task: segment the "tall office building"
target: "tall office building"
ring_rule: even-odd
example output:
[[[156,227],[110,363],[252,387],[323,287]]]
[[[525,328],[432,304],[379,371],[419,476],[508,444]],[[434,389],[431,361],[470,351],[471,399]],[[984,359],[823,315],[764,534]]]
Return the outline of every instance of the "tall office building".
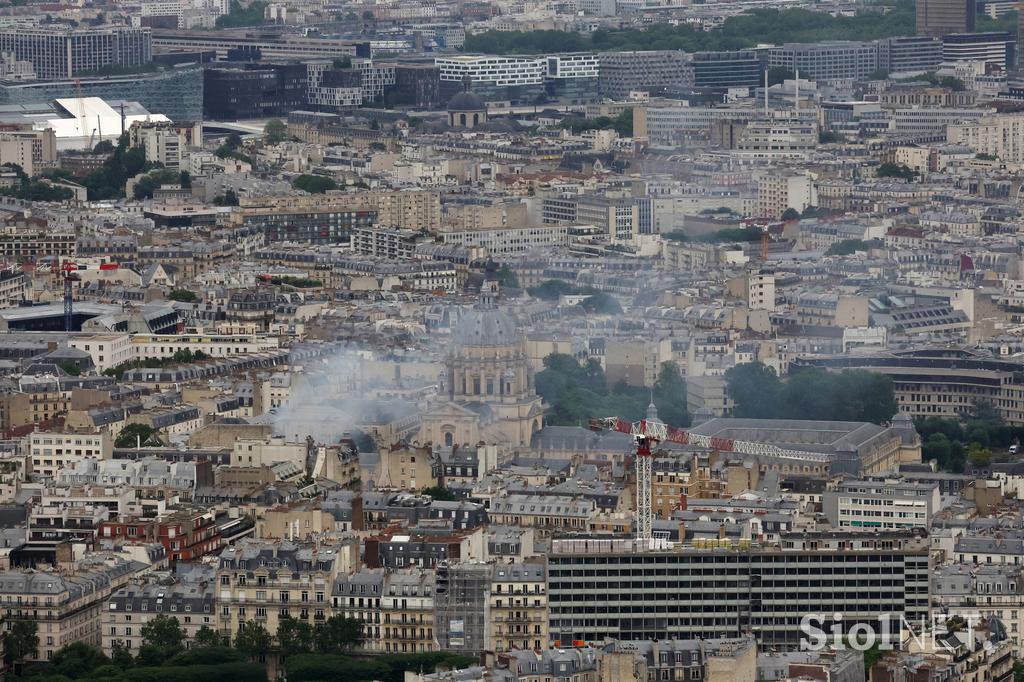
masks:
[[[11,27],[0,30],[0,52],[13,53],[16,59],[31,62],[39,79],[52,79],[73,78],[85,73],[111,68],[118,69],[137,67],[152,62],[152,37],[149,29],[122,27],[115,27],[80,29],[28,29],[17,27]]]
[[[715,540],[696,546],[668,545],[659,549],[640,547],[631,540],[593,539],[554,540],[548,556],[548,600],[550,612],[550,635],[553,640],[599,642],[605,639],[637,640],[734,637],[750,631],[767,646],[794,646],[802,639],[801,620],[805,615],[827,619],[826,631],[837,625],[843,633],[859,623],[871,625],[878,632],[899,632],[891,623],[901,617],[918,627],[928,622],[930,561],[927,537],[924,531],[880,531],[876,533],[816,532],[783,535],[781,547],[758,546],[721,548]]]
[[[916,34],[921,35],[929,35],[939,37],[954,33],[974,33],[977,8],[975,0],[916,0]]]

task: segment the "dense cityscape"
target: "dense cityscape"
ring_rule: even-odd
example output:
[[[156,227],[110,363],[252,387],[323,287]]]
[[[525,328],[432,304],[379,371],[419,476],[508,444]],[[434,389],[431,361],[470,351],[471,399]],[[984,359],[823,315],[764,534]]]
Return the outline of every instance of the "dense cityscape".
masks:
[[[170,0],[0,1],[0,678],[17,682],[166,682],[1024,682],[1024,57],[1017,57],[1024,10],[1015,0]]]

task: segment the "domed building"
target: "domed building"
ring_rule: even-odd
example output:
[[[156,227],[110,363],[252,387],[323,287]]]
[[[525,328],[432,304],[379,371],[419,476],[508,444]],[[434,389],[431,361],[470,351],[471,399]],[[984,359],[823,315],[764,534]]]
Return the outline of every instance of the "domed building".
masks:
[[[486,104],[482,98],[467,90],[458,93],[452,97],[447,106],[449,126],[453,127],[471,129],[483,125],[488,119]]]
[[[440,378],[438,399],[423,416],[419,441],[445,446],[486,444],[529,445],[532,435],[543,426],[543,401],[535,392],[534,377],[525,353],[525,338],[512,316],[498,309],[495,303],[498,287],[496,280],[484,281],[480,304],[464,313],[453,330],[452,344]]]

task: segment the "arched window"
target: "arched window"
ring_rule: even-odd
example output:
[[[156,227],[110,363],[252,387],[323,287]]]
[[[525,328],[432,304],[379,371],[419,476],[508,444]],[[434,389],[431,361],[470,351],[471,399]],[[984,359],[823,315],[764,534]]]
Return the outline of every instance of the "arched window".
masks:
[[[444,434],[444,445],[447,447],[452,447],[454,442],[454,434],[450,431],[446,431]]]
[[[463,127],[467,125],[467,117],[465,113],[461,114],[460,115],[460,123]]]

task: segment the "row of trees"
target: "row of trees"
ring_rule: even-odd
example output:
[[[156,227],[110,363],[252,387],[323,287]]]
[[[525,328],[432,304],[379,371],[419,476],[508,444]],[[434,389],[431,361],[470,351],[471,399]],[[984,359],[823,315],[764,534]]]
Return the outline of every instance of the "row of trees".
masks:
[[[644,29],[596,30],[588,36],[574,32],[551,31],[509,32],[492,31],[466,37],[464,51],[494,54],[537,54],[570,51],[682,50],[689,52],[743,49],[764,43],[817,42],[829,40],[872,40],[901,35],[913,35],[915,31],[914,4],[907,0],[898,0],[882,19],[876,12],[862,12],[854,16],[838,16],[802,9],[755,9],[727,19],[719,26],[707,31],[691,25],[656,24]]]
[[[860,370],[848,370],[835,374],[819,368],[801,368],[793,371],[785,381],[779,378],[774,369],[759,362],[739,364],[727,371],[725,376],[729,396],[734,402],[733,414],[737,417],[839,421],[866,421],[878,424],[889,421],[898,411],[892,379],[884,375]]]
[[[547,424],[585,426],[590,419],[611,416],[619,416],[633,421],[643,417],[652,398],[662,420],[674,426],[687,426],[690,419],[686,411],[686,388],[678,367],[673,363],[663,363],[653,390],[620,382],[609,388],[604,370],[596,360],[590,359],[581,365],[573,356],[555,353],[544,358],[545,369],[537,374],[535,382],[537,391],[551,407],[545,418]]]
[[[276,654],[284,664],[287,678],[293,682],[352,682],[356,680],[379,680],[383,682],[401,682],[408,671],[421,673],[467,667],[476,662],[472,658],[441,652],[356,658],[346,654],[363,642],[362,623],[356,620],[335,616],[314,627],[291,618],[282,618],[275,637],[254,620],[246,623],[231,643],[208,626],[201,627],[186,649],[186,635],[176,618],[161,614],[141,627],[142,645],[134,657],[128,649],[117,646],[109,657],[95,647],[79,642],[63,647],[48,662],[23,665],[25,659],[37,656],[39,643],[36,622],[16,620],[3,637],[8,664],[13,664],[13,679],[37,682],[67,682],[71,680],[99,680],[113,682],[265,682],[267,674],[264,662],[269,654]]]
[[[622,111],[619,115],[614,117],[604,116],[593,118],[570,118],[563,121],[561,127],[567,129],[576,134],[589,130],[613,130],[621,137],[633,137],[633,109],[629,108]]]

